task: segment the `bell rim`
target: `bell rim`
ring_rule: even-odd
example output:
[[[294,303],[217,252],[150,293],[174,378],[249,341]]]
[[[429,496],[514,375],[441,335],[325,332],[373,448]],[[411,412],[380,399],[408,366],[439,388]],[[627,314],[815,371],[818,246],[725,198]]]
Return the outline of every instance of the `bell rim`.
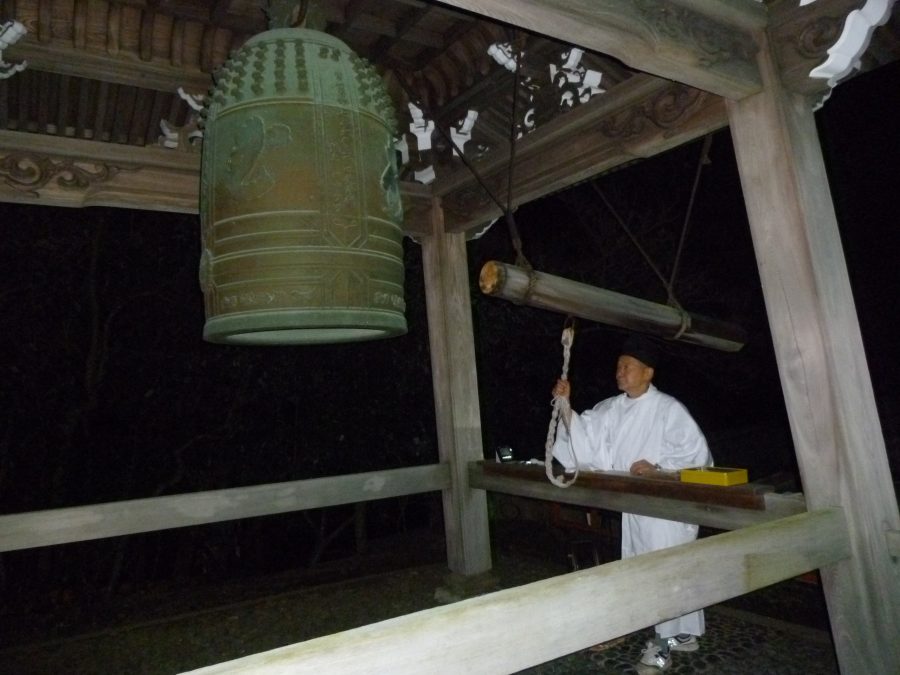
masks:
[[[402,313],[395,310],[364,308],[340,308],[328,309],[309,309],[257,312],[245,312],[208,318],[204,326],[203,339],[210,343],[249,346],[324,344],[333,344],[368,341],[405,335],[408,331],[406,319]]]

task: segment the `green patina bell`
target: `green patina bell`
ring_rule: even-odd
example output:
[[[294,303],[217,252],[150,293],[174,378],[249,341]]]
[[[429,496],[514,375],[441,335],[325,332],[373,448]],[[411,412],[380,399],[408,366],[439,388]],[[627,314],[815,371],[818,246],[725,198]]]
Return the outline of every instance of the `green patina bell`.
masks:
[[[301,28],[277,28],[252,37],[225,65],[213,89],[206,113],[202,161],[200,209],[203,247],[199,273],[206,306],[205,340],[220,343],[258,345],[334,343],[369,340],[405,334],[407,328],[404,314],[401,209],[393,139],[395,123],[392,105],[376,72],[338,39],[318,31]]]

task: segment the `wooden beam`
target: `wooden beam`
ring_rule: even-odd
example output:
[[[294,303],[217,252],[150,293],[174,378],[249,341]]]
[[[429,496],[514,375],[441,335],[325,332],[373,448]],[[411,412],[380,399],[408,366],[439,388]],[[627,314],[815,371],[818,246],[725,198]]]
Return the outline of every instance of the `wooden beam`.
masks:
[[[440,460],[450,466],[451,485],[444,492],[444,516],[449,568],[453,572],[468,576],[480,574],[491,569],[491,558],[486,496],[483,491],[473,490],[468,483],[468,462],[483,458],[475,353],[469,290],[465,237],[461,234],[447,234],[444,230],[440,200],[434,197],[432,204],[432,234],[421,239],[438,444]]]
[[[214,23],[230,30],[240,33],[254,34],[266,30],[266,19],[262,12],[245,12],[238,14],[234,14],[227,10],[229,5],[247,5],[248,3],[237,3],[227,0],[217,0],[213,3],[177,2],[168,0],[163,3],[166,15],[170,15],[177,20],[189,20],[203,24]],[[117,0],[108,4],[115,6],[124,5],[143,10],[147,7],[148,0]],[[321,3],[329,19],[335,17],[338,8],[331,3]],[[159,4],[158,0],[154,4]]]
[[[0,129],[0,152],[10,153],[17,152],[28,152],[57,159],[70,159],[79,162],[97,162],[131,168],[150,167],[178,172],[200,174],[200,153],[181,152],[157,146],[137,147],[115,143],[104,143],[74,138],[62,138],[4,130]]]
[[[517,0],[439,0],[444,4],[464,9],[595,51],[614,56],[632,68],[733,99],[738,99],[760,90],[759,74],[753,59],[758,48],[751,27],[765,24],[765,10],[754,3],[707,0],[682,4],[655,0],[636,2],[625,0]]]
[[[143,499],[0,516],[0,552],[175,528],[361,502],[445,489],[449,483],[448,465],[438,464],[381,471]]]
[[[750,489],[739,491],[732,488],[701,486],[679,495],[672,482],[593,472],[580,473],[576,484],[562,490],[548,482],[542,467],[503,465],[497,467],[488,462],[474,462],[469,465],[469,481],[471,486],[479,489],[543,500],[637,514],[697,524],[718,529],[731,530],[768,522],[807,511],[802,498],[760,493],[755,495]]]
[[[197,69],[188,69],[184,67],[133,58],[117,58],[106,54],[77,49],[51,42],[40,42],[30,36],[26,36],[3,54],[5,59],[7,55],[15,61],[27,60],[29,70],[81,77],[88,73],[90,78],[115,84],[174,92],[180,87],[192,94],[205,94],[212,86],[212,76]]]
[[[680,311],[674,307],[652,302],[541,272],[529,272],[517,266],[489,260],[482,268],[479,283],[482,292],[490,296],[537,308],[571,315],[593,321],[729,352],[739,351],[746,343],[746,333],[739,326],[695,314]]]
[[[900,568],[888,553],[885,531],[900,529],[900,516],[887,456],[814,117],[804,96],[784,90],[768,48],[759,55],[765,88],[761,93],[728,105],[731,127],[770,326],[804,490],[810,509],[841,505],[845,512],[853,557],[822,573],[840,668],[847,673],[900,673],[900,643],[896,639],[896,626],[900,625]]]
[[[603,171],[672,148],[727,125],[727,117],[722,99],[644,75],[638,75],[617,86],[614,96],[601,96],[556,119],[521,140],[518,145],[513,202],[515,206],[563,188]],[[160,202],[165,210],[196,212],[196,198],[187,194],[193,190],[193,181],[182,182],[175,176],[152,176],[133,189],[125,187],[121,193],[109,191],[101,196],[92,189],[80,194],[71,190],[48,197],[46,203],[73,206],[99,204],[156,210],[151,185],[157,181],[162,191]],[[466,168],[462,168],[446,176],[442,175],[432,187],[442,197],[448,231],[463,232],[482,227],[500,213]],[[405,230],[413,236],[429,233],[430,225],[430,201],[417,199],[416,187],[401,185],[407,207]],[[478,169],[496,194],[505,196],[508,158],[508,149],[504,147],[478,163]],[[178,76],[159,90],[172,91],[184,82],[180,70],[172,68],[168,71]],[[52,60],[57,64],[77,63],[77,58],[60,54]],[[16,194],[6,200],[33,202],[33,198]],[[118,77],[121,82],[133,84],[144,80],[132,77]],[[118,73],[117,59],[96,55],[109,60],[109,67]],[[116,183],[124,184],[129,177],[119,176]],[[143,68],[142,62],[137,61],[130,67]]]
[[[431,215],[433,195],[432,186],[412,181],[400,181],[401,200],[404,211],[404,220],[402,227],[405,235],[413,237],[427,236],[431,234]]]
[[[766,6],[754,0],[750,3],[744,0],[669,0],[674,4],[687,7],[698,13],[718,22],[752,32],[764,29],[770,22]]]
[[[783,519],[528,584],[191,671],[195,675],[219,673],[327,673],[331,675],[360,675],[374,673],[417,675],[421,673],[483,675],[515,672],[641,629],[656,622],[720,602],[846,558],[850,552],[840,509],[829,509]]]
[[[659,497],[672,500],[761,511],[766,508],[765,495],[773,491],[772,486],[749,483],[725,487],[705,484],[681,482],[676,471],[659,477],[636,476],[620,471],[595,471],[585,470],[580,472],[573,486],[614,493],[628,494],[637,497]],[[480,461],[470,465],[470,475],[474,473],[512,478],[526,482],[549,483],[543,465],[534,465],[514,462]],[[550,491],[553,495],[563,490]]]
[[[0,130],[0,201],[50,206],[73,207],[104,206],[197,214],[199,209],[200,153],[178,151],[155,146],[135,146]],[[406,181],[399,184],[409,226],[408,234],[416,236],[430,231],[431,187]]]
[[[198,200],[200,155],[156,147],[137,147],[118,144],[0,130],[0,201],[68,207],[105,206],[188,213],[198,213]]]
[[[652,156],[727,126],[727,113],[722,99],[700,91],[645,75],[636,75],[617,86],[607,94],[595,97],[591,101],[555,118],[517,142],[512,203],[515,207],[626,163]],[[442,196],[447,230],[453,232],[479,229],[502,213],[469,170],[463,167],[447,175],[439,175],[433,186],[435,194]],[[478,161],[476,167],[484,182],[501,203],[505,203],[509,171],[509,149],[505,146]]]

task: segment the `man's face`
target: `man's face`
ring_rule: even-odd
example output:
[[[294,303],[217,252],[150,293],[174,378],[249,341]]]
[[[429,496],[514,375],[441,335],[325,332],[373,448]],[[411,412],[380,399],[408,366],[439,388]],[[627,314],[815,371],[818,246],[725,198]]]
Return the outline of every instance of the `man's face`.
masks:
[[[633,398],[641,395],[646,392],[654,374],[654,369],[647,366],[632,356],[623,355],[618,358],[616,373],[616,381],[619,390],[625,392],[628,396]]]

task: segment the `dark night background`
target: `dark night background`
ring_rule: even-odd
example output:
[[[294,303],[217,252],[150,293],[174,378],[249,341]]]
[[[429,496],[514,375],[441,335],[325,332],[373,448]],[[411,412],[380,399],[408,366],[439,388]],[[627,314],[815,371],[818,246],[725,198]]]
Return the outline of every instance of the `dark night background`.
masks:
[[[406,239],[408,336],[385,341],[347,345],[288,348],[223,347],[202,342],[203,306],[197,280],[199,225],[197,216],[115,209],[60,209],[0,203],[2,228],[0,306],[3,326],[0,349],[0,514],[13,513],[434,463],[437,456],[420,247]],[[656,383],[689,406],[707,434],[718,464],[747,467],[753,480],[794,469],[793,451],[728,130],[715,134],[709,163],[704,169],[675,289],[687,310],[738,323],[751,335],[741,353],[729,354],[668,342]],[[900,435],[895,299],[900,283],[900,127],[900,62],[840,85],[817,117],[893,473],[898,476]],[[358,551],[353,507],[344,507],[0,554],[0,585],[7,604],[59,593],[108,593],[159,580],[240,578],[311,565]],[[468,245],[485,453],[509,444],[520,458],[541,457],[550,415],[550,389],[561,368],[560,332],[565,317],[484,297],[477,290],[478,270],[487,259],[515,260],[507,231],[500,222]],[[536,269],[664,303],[663,288],[587,183],[520,208],[516,215],[526,255]],[[596,179],[598,184],[667,274],[672,264],[702,143],[698,142]],[[623,331],[580,321],[572,357],[573,403],[579,410],[614,392],[612,369]],[[433,494],[367,504],[365,537],[374,540],[403,531],[440,528],[440,499]]]

